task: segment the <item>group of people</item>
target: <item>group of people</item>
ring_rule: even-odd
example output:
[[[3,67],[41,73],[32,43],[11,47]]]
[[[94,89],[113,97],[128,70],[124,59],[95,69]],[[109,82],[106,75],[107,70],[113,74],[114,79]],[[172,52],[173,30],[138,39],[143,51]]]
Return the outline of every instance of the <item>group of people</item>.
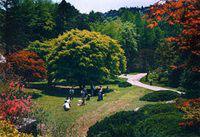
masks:
[[[95,95],[96,92],[94,91],[98,91],[98,97],[97,101],[99,101],[103,100],[104,92],[103,93],[103,88],[104,87],[100,86],[97,88],[96,88],[93,86],[91,87],[91,91],[89,95],[85,86],[84,86],[81,91],[81,100],[79,100],[78,104],[76,105],[81,106],[85,105],[87,100],[90,100],[90,97]],[[63,106],[65,111],[69,110],[71,107],[71,100],[73,99],[74,95],[74,89],[73,87],[69,89],[69,93],[65,100],[65,102]],[[107,88],[108,90],[108,87]]]

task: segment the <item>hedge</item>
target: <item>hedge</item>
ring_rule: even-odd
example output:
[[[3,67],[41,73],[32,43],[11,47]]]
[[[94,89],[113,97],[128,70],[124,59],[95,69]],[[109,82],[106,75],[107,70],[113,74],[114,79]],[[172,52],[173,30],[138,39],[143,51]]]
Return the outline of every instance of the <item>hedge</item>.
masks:
[[[150,93],[147,94],[141,98],[140,99],[140,100],[145,101],[150,101],[154,102],[161,101],[168,101],[173,100],[181,96],[181,95],[173,91],[165,90],[161,91],[157,91]]]
[[[143,120],[137,123],[134,127],[135,136],[138,137],[177,137],[182,131],[181,127],[178,124],[182,119],[181,115],[177,113],[161,113],[159,114],[153,115],[153,116]]]
[[[142,136],[147,137],[154,137],[154,128],[160,127],[160,128],[156,133],[160,135],[162,135],[172,131],[173,134],[178,134],[181,129],[177,128],[179,120],[181,120],[181,112],[179,112],[175,106],[171,104],[157,104],[155,105],[147,105],[140,109],[139,111],[135,112],[131,111],[123,112],[119,112],[112,116],[108,117],[101,121],[96,123],[94,126],[90,127],[88,133],[88,137],[138,137]],[[156,117],[158,117],[158,120],[161,120],[161,123],[156,123]],[[172,129],[170,128],[169,124],[173,124]],[[178,130],[176,131],[172,130],[174,129]],[[153,126],[152,125],[152,124],[157,124]],[[167,126],[166,123],[169,123]],[[146,136],[146,135],[150,135],[151,136]],[[150,125],[152,126],[147,126]],[[165,137],[167,136],[162,136]]]

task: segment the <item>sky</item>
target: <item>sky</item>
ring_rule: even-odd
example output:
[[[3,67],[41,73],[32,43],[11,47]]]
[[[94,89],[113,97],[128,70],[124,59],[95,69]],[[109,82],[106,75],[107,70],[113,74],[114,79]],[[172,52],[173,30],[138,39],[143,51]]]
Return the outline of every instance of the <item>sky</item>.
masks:
[[[93,10],[93,11],[97,12],[106,12],[112,9],[116,9],[116,10],[122,7],[135,7],[148,6],[152,4],[153,4],[159,0],[65,0],[75,6],[81,13],[88,13]],[[62,0],[52,0],[55,2],[59,2]]]

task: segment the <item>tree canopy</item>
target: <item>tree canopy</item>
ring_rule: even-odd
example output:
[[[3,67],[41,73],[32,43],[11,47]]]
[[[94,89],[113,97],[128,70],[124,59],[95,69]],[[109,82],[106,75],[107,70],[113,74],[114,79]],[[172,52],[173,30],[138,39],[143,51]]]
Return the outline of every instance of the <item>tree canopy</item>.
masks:
[[[118,40],[125,52],[125,55],[127,59],[127,69],[128,71],[133,70],[133,66],[135,65],[135,60],[137,55],[138,47],[137,42],[138,36],[136,31],[136,27],[133,23],[126,21],[124,22],[119,18],[112,20],[107,20],[103,22],[99,22],[91,23],[90,26],[91,30],[95,31],[100,32],[103,34],[107,35],[116,40]]]
[[[174,35],[166,37],[166,40],[171,43],[175,45],[173,50],[176,50],[179,55],[178,59],[171,67],[172,71],[176,72],[175,74],[180,78],[181,86],[182,86],[186,89],[188,93],[193,95],[194,96],[199,97],[200,95],[199,89],[200,87],[200,83],[198,79],[200,70],[200,62],[199,64],[200,56],[200,43],[199,39],[200,35],[200,17],[199,19],[200,11],[200,1],[198,0],[164,0],[166,1],[158,2],[150,8],[150,13],[148,14],[148,18],[150,23],[149,28],[153,28],[160,25],[162,23],[160,22],[165,22],[169,24],[171,27],[179,25],[180,31],[177,35]]]
[[[86,30],[81,31],[79,30],[72,30],[67,32],[55,39],[50,42],[55,47],[49,56],[48,61],[48,71],[49,81],[53,82],[52,81],[60,79],[64,79],[73,80],[79,84],[88,84],[102,81],[106,78],[123,73],[126,69],[126,59],[124,55],[124,51],[118,43],[118,42],[114,40],[109,37],[96,32],[90,32]]]

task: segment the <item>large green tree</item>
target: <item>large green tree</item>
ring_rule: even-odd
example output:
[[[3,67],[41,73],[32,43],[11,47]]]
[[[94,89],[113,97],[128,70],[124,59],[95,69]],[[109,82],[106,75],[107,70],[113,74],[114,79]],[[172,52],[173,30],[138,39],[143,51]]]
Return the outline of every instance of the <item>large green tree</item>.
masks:
[[[104,21],[103,13],[99,12],[97,12],[91,11],[88,16],[89,18],[89,22],[92,23],[96,22],[100,22]]]
[[[62,33],[75,27],[75,21],[74,23],[75,18],[79,15],[79,11],[73,6],[69,3],[64,0],[62,0],[60,4],[57,6],[56,13],[56,28],[57,34],[62,34]]]
[[[127,57],[127,67],[128,71],[133,71],[134,67],[135,67],[136,59],[136,58],[138,54],[138,42],[137,44],[138,40],[137,41],[138,37],[135,26],[131,23],[129,22],[125,22],[124,24],[123,22],[122,28],[120,34],[120,45],[121,43],[123,50],[124,48],[126,59]]]
[[[151,29],[147,27],[148,24],[146,20],[141,17],[143,16],[138,13],[135,17],[135,22],[138,35],[138,52],[137,65],[137,69],[141,70],[139,71],[143,71],[147,72],[147,71],[155,69],[157,67],[156,65],[156,61],[157,59],[155,55],[155,52],[157,48],[160,44],[164,37],[164,35],[165,33],[158,27]]]
[[[96,82],[100,82],[109,77],[123,73],[126,69],[126,59],[124,55],[124,51],[118,43],[118,42],[114,40],[109,37],[96,32],[91,32],[84,30],[85,31],[76,30],[72,30],[67,32],[55,39],[50,42],[55,48],[49,56],[48,63],[48,72],[49,82],[56,80],[62,79],[73,80],[81,85],[94,83]]]
[[[52,14],[53,4],[51,1],[45,0],[19,0],[21,1],[15,0],[2,0],[0,3],[0,8],[1,12],[0,13],[3,18],[1,18],[1,24],[0,24],[2,29],[1,32],[2,36],[1,41],[5,47],[5,49],[7,53],[14,52],[14,51],[22,49],[28,45],[29,41],[38,40],[43,40],[47,38],[51,38],[51,33],[53,30],[54,26],[54,22]]]
[[[119,17],[118,19],[112,20],[106,20],[102,22],[98,22],[92,23],[90,25],[90,29],[93,31],[101,32],[101,33],[111,37],[112,38],[119,41],[121,39],[120,32],[121,32],[123,23]]]
[[[127,60],[127,67],[128,71],[132,71],[134,67],[135,60],[137,55],[138,46],[137,45],[137,34],[135,25],[132,23],[127,21],[125,22],[121,22],[123,21],[119,18],[118,18],[114,20],[108,20],[104,22],[97,22],[93,23],[90,25],[91,29],[92,30],[100,32],[103,34],[107,35],[116,40],[118,40],[125,52],[125,53]]]

